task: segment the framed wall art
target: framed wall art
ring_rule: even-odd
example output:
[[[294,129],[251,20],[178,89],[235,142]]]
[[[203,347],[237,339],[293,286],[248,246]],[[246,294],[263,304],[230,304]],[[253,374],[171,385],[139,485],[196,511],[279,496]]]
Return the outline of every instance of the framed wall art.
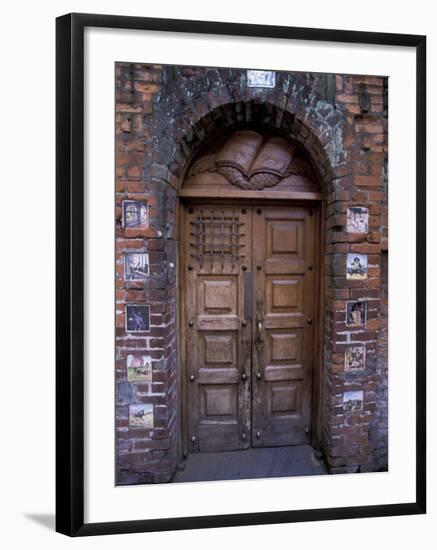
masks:
[[[57,531],[74,536],[425,513],[425,37],[421,36],[69,13],[57,19]]]

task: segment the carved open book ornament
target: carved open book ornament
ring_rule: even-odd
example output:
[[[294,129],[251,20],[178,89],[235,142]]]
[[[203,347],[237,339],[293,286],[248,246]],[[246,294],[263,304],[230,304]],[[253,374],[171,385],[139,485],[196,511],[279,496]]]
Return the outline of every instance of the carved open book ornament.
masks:
[[[241,130],[234,133],[228,138],[218,152],[202,157],[194,163],[189,173],[189,177],[204,172],[218,172],[231,184],[243,189],[254,189],[258,190],[277,185],[281,180],[293,174],[303,176],[309,179],[313,179],[311,168],[303,158],[297,156],[297,147],[284,138],[277,136],[264,137],[259,133],[252,130]]]

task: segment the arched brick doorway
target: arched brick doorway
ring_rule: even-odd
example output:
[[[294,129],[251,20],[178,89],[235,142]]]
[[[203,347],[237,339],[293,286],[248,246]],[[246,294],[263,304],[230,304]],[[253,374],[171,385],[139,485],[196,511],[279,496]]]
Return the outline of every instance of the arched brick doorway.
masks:
[[[322,232],[324,275],[323,310],[319,316],[323,321],[320,367],[322,371],[323,400],[321,406],[322,425],[316,427],[314,436],[320,443],[330,470],[334,473],[371,471],[379,467],[378,449],[382,450],[381,461],[386,460],[386,385],[384,355],[387,345],[380,339],[380,270],[385,228],[384,218],[386,195],[383,186],[385,175],[384,93],[382,78],[277,72],[275,89],[248,88],[245,70],[195,67],[149,66],[123,63],[117,65],[118,98],[117,111],[117,261],[120,272],[124,250],[140,244],[149,254],[151,272],[140,291],[118,275],[117,328],[117,483],[171,482],[182,454],[183,432],[180,340],[177,311],[180,304],[177,276],[180,268],[179,204],[186,175],[202,148],[224,133],[245,125],[271,131],[299,144],[320,179],[322,219],[325,227]],[[125,307],[132,302],[150,305],[151,329],[146,339],[134,342],[139,352],[151,354],[153,363],[152,380],[148,387],[126,381],[126,355],[134,340],[125,330]],[[345,315],[348,300],[369,300],[372,304],[365,328],[358,334],[359,342],[366,345],[366,368],[356,373],[345,370],[345,350],[351,343]],[[123,200],[142,200],[147,202],[149,218],[148,229],[121,227]],[[348,207],[365,204],[369,209],[369,234],[349,234],[346,225]],[[370,264],[368,281],[348,281],[346,273],[349,252],[367,254]],[[153,427],[147,430],[129,430],[128,411],[140,402],[153,407]],[[359,109],[356,83],[373,96],[372,113],[363,116]],[[361,392],[361,411],[349,412],[345,404],[351,392]],[[131,80],[140,80],[137,92]]]
[[[180,391],[182,434],[182,453],[233,451],[251,448],[308,445],[320,447],[321,403],[321,321],[322,179],[306,150],[295,140],[268,125],[243,123],[217,133],[199,147],[185,171],[180,191],[179,316]]]

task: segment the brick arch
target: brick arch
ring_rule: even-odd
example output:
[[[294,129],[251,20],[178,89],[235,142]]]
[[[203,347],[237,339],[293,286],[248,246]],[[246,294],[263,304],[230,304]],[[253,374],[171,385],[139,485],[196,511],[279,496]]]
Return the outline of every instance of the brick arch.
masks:
[[[221,134],[238,128],[255,126],[280,135],[298,144],[308,158],[313,167],[315,172],[323,183],[329,183],[335,176],[328,155],[320,142],[304,123],[299,120],[291,113],[270,104],[261,103],[251,100],[250,102],[242,104],[231,103],[218,107],[197,121],[193,127],[193,139],[187,142],[183,137],[179,146],[181,150],[181,157],[186,157],[186,161],[176,172],[179,176],[179,187],[182,182],[185,174],[192,160],[197,154],[208,142],[213,141]],[[243,109],[245,113],[244,119],[241,115]],[[203,137],[202,141],[199,136]]]
[[[163,114],[163,123],[158,118],[154,126],[153,153],[152,157],[160,171],[167,174],[169,183],[177,190],[180,185],[180,179],[190,160],[205,140],[225,129],[243,123],[257,123],[273,129],[298,142],[309,156],[325,187],[337,177],[349,171],[342,144],[344,128],[348,124],[345,116],[339,108],[325,100],[303,80],[278,74],[279,89],[269,90],[251,89],[246,87],[245,76],[229,81],[218,70],[214,69],[215,78],[213,87],[207,92],[202,88],[203,76],[192,77],[171,96],[161,101],[161,95],[156,98],[156,112]]]
[[[325,197],[332,196],[341,190],[341,178],[351,171],[343,147],[343,132],[348,126],[347,119],[341,110],[321,98],[317,92],[298,78],[289,83],[288,92],[242,90],[244,85],[230,87],[224,82],[206,94],[194,93],[199,84],[195,83],[186,90],[186,101],[182,103],[177,95],[167,100],[163,110],[167,123],[161,134],[154,136],[154,159],[160,163],[164,152],[165,158],[162,173],[167,172],[167,190],[171,188],[172,201],[166,201],[167,237],[166,255],[168,263],[176,258],[172,240],[176,223],[176,207],[177,195],[192,160],[208,140],[212,140],[220,133],[242,124],[247,125],[256,124],[280,133],[299,144],[309,158],[320,181]],[[332,338],[329,327],[334,314],[334,304],[329,298],[324,305],[322,313],[324,329],[322,336],[323,357],[320,384],[325,385],[331,359],[330,343]],[[326,449],[324,427],[328,421],[326,403],[331,398],[329,388],[324,397],[321,432],[317,435],[322,447]],[[327,224],[322,239],[329,243],[329,234],[336,228],[335,224]],[[177,371],[176,359],[170,369]],[[171,323],[176,328],[176,316]],[[173,124],[168,124],[169,113]],[[324,263],[333,259],[327,256]],[[175,350],[178,343],[173,343]],[[173,299],[177,301],[176,294]]]

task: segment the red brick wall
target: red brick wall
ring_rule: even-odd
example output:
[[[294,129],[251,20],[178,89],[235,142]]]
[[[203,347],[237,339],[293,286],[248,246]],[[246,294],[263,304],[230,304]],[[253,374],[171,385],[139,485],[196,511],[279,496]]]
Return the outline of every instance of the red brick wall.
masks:
[[[175,264],[174,248],[167,243],[173,235],[167,224],[167,217],[174,215],[175,193],[159,176],[149,160],[154,148],[151,127],[153,123],[153,101],[160,88],[161,71],[159,66],[142,66],[127,64],[117,64],[116,69],[116,300],[116,360],[117,402],[116,411],[117,483],[140,483],[168,481],[177,459],[176,418],[176,389],[177,379],[175,333],[175,288],[174,269],[169,268],[169,264]],[[123,251],[137,249],[147,249],[150,265],[150,273],[145,282],[124,282]],[[141,230],[122,227],[122,201],[128,199],[148,201],[149,227]],[[128,334],[125,330],[125,307],[127,303],[146,304],[150,306],[150,331],[143,335]],[[152,382],[128,382],[126,376],[126,354],[136,352],[146,353],[152,357]],[[130,429],[128,421],[128,407],[134,403],[154,404],[154,429],[137,428]]]
[[[343,146],[351,169],[336,182],[332,182],[329,187],[337,185],[337,191],[328,194],[327,204],[326,293],[325,358],[331,358],[326,361],[324,433],[325,452],[331,472],[352,472],[384,469],[387,463],[375,461],[375,449],[387,446],[387,439],[380,441],[378,437],[371,438],[371,429],[378,431],[375,415],[378,409],[380,423],[386,423],[387,405],[387,394],[381,393],[381,385],[386,384],[387,372],[387,341],[382,342],[381,330],[386,330],[387,319],[381,309],[381,245],[386,236],[386,196],[384,183],[387,152],[387,127],[386,80],[380,77],[346,76],[336,75],[336,102],[347,118],[343,134]],[[369,233],[365,235],[345,232],[347,207],[355,205],[369,207]],[[345,347],[352,342],[366,344],[366,368],[363,372],[346,373],[344,366]],[[346,279],[346,258],[348,252],[368,254],[368,281],[351,281]],[[345,311],[347,300],[367,300],[367,325],[355,331],[345,324]],[[342,402],[344,391],[363,390],[364,406],[362,415],[344,414]]]
[[[116,435],[117,447],[116,470],[118,484],[170,481],[179,457],[180,432],[176,326],[176,285],[177,262],[176,201],[181,176],[190,156],[206,137],[213,136],[217,131],[243,121],[255,121],[280,130],[301,143],[309,153],[322,179],[325,197],[325,289],[322,429],[322,447],[332,472],[376,470],[386,468],[387,416],[387,286],[382,271],[381,248],[386,248],[386,163],[387,153],[385,82],[384,78],[278,73],[274,90],[247,88],[245,71],[234,69],[209,69],[118,63],[116,67],[116,326]],[[125,282],[123,274],[123,252],[136,248],[149,251],[150,273],[145,282]],[[149,227],[140,231],[122,227],[122,200],[146,200],[149,206]],[[138,335],[125,332],[125,306],[129,303],[150,305],[151,332]],[[152,382],[127,382],[126,355],[135,351],[152,356]],[[368,299],[368,323],[363,330],[353,331],[345,325],[346,302],[353,299]],[[370,226],[368,235],[346,233],[346,210],[353,205],[369,206]],[[344,349],[347,344],[356,341],[365,343],[367,351],[366,370],[359,372],[344,372]],[[369,267],[368,281],[350,281],[345,278],[347,252],[368,253]],[[130,404],[154,405],[154,429],[129,428],[128,413]],[[355,389],[364,391],[364,407],[362,414],[344,414],[342,405],[343,393]]]

